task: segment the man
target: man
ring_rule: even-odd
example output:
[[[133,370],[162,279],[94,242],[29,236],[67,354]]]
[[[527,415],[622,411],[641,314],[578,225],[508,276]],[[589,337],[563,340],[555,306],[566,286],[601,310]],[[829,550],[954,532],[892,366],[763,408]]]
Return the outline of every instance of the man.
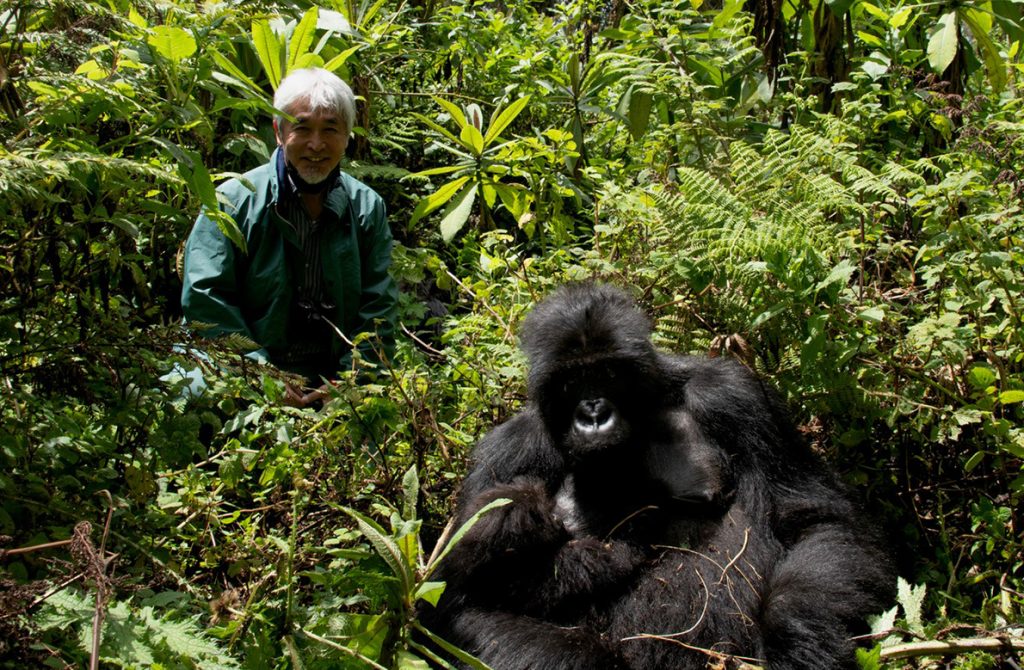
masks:
[[[340,78],[323,69],[301,69],[289,74],[279,85],[273,106],[286,114],[275,116],[273,126],[278,146],[268,163],[218,187],[230,204],[221,208],[236,221],[248,248],[245,254],[228,239],[205,212],[200,214],[185,246],[182,305],[186,321],[211,324],[210,334],[242,333],[262,347],[248,356],[301,375],[313,382],[312,388],[287,386],[286,403],[303,407],[325,396],[328,381],[351,362],[351,338],[362,332],[377,333],[360,351],[373,358],[381,343],[388,348],[393,342],[397,287],[388,272],[392,242],[382,199],[371,189],[338,169],[356,117],[352,91]]]

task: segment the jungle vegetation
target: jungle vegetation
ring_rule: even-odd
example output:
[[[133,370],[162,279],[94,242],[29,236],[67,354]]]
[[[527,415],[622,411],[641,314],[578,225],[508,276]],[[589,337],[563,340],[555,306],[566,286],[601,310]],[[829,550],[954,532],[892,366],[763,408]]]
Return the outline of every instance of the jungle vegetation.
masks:
[[[420,629],[414,604],[444,596],[429,571],[469,449],[485,430],[513,414],[524,399],[523,361],[517,350],[516,327],[531,305],[561,282],[590,277],[627,286],[655,319],[658,345],[676,351],[739,357],[781,389],[808,439],[858,492],[890,546],[903,576],[897,607],[881,616],[859,659],[863,668],[1020,668],[1024,633],[1024,133],[1021,91],[1022,5],[1015,0],[328,0],[189,2],[182,0],[6,0],[0,8],[0,659],[1,667],[320,668],[425,668],[461,657]],[[216,183],[266,161],[273,146],[270,99],[283,73],[310,64],[327,66],[349,81],[359,96],[358,128],[343,167],[384,195],[397,241],[393,270],[402,287],[398,352],[379,367],[359,360],[323,408],[300,410],[282,406],[283,377],[248,360],[240,337],[211,341],[180,326],[179,249],[200,207],[217,205]],[[174,372],[190,346],[209,352],[206,393],[191,398]]]

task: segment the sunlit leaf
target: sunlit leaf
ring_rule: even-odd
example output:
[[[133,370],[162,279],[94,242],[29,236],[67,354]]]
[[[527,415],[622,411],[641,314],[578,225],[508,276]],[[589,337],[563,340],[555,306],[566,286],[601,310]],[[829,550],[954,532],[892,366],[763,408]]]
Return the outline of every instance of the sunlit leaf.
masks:
[[[945,14],[937,21],[933,29],[934,31],[929,41],[927,51],[929,63],[935,72],[942,74],[953,61],[956,55],[958,47],[957,13],[953,11]]]
[[[474,125],[466,125],[460,133],[460,140],[464,146],[478,156],[483,153],[484,145],[484,139],[479,130]]]
[[[446,110],[451,117],[461,129],[468,125],[465,115],[461,108],[457,105],[443,98],[437,97],[432,98],[442,107]]]
[[[450,204],[440,224],[442,239],[446,242],[450,242],[465,224],[472,210],[477,190],[477,184],[471,184],[462,191]]]
[[[485,146],[490,145],[515,119],[519,115],[529,102],[531,96],[525,96],[512,103],[498,114],[490,123],[483,140]]]
[[[289,41],[288,48],[289,58],[288,71],[305,67],[299,63],[300,58],[308,54],[316,31],[318,20],[318,9],[315,5],[305,13],[293,32]]]
[[[257,52],[258,57],[270,82],[275,91],[282,79],[282,57],[283,47],[280,40],[266,19],[259,19],[252,22],[252,43]]]
[[[152,28],[146,42],[159,54],[173,63],[177,63],[193,55],[197,49],[196,39],[187,31],[179,27],[162,25]]]
[[[419,202],[410,219],[410,225],[413,224],[423,217],[429,214],[448,202],[466,183],[469,179],[468,175],[456,179],[443,185],[436,191]]]
[[[992,27],[992,18],[990,14],[969,7],[962,10],[961,15],[968,26],[975,41],[989,77],[989,81],[994,91],[998,93],[1005,89],[1007,81],[1007,63],[1002,56],[999,47],[992,41],[990,34]]]
[[[343,51],[334,57],[323,66],[326,69],[330,71],[335,72],[345,64],[349,58],[361,48],[361,45],[356,45]]]

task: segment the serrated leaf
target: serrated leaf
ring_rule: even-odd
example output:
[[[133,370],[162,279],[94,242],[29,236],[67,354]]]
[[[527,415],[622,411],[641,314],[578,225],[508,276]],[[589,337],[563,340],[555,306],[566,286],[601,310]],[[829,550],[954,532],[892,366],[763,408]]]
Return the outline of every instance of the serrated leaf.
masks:
[[[945,14],[936,22],[933,33],[929,41],[927,51],[929,63],[935,72],[940,74],[944,72],[954,60],[959,45],[957,25],[957,13],[953,11]]]
[[[450,242],[465,224],[472,210],[478,186],[474,183],[466,187],[449,205],[440,224],[442,239],[446,242]]]
[[[152,28],[146,42],[159,54],[173,63],[177,63],[193,55],[197,49],[196,39],[187,31],[179,27],[162,25]]]
[[[402,551],[394,540],[387,535],[386,531],[370,518],[355,510],[347,507],[340,508],[355,520],[361,533],[390,568],[394,576],[401,582],[404,592],[408,592],[413,579],[405,563]]]
[[[923,634],[922,608],[927,588],[924,584],[913,586],[901,577],[898,581],[898,589],[897,600],[903,610],[905,619],[911,631]]]

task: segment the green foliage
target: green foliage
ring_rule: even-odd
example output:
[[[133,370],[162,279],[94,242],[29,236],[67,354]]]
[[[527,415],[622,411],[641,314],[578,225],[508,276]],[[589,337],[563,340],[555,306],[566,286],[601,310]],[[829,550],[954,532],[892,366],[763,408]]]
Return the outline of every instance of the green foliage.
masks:
[[[514,413],[525,395],[515,330],[531,304],[564,280],[597,277],[629,285],[656,320],[659,345],[739,357],[783,389],[810,439],[865,497],[910,584],[878,632],[895,628],[938,640],[960,625],[1018,635],[1024,593],[1024,428],[1024,253],[1019,3],[912,5],[901,2],[784,3],[778,18],[748,14],[742,2],[529,3],[348,1],[319,4],[60,2],[16,2],[0,11],[0,384],[0,548],[26,550],[0,556],[0,666],[13,667],[90,661],[95,594],[106,593],[100,655],[106,665],[179,667],[423,667],[423,661],[474,663],[418,627],[413,605],[444,596],[424,550],[441,536],[468,450],[481,433]],[[335,69],[360,98],[348,170],[384,194],[397,239],[393,271],[402,284],[401,319],[405,332],[392,359],[375,368],[360,360],[321,408],[301,411],[281,406],[285,377],[239,355],[247,345],[230,338],[210,343],[178,329],[178,250],[199,207],[217,208],[215,184],[270,157],[272,91],[288,69],[316,64]],[[111,512],[99,569],[67,541],[81,520],[97,525]],[[890,655],[898,634],[860,657],[864,668],[904,667]],[[986,650],[960,656],[960,667],[994,667],[1000,657]],[[207,390],[194,396],[186,371],[202,372]],[[227,235],[239,236],[227,217],[218,222]]]

